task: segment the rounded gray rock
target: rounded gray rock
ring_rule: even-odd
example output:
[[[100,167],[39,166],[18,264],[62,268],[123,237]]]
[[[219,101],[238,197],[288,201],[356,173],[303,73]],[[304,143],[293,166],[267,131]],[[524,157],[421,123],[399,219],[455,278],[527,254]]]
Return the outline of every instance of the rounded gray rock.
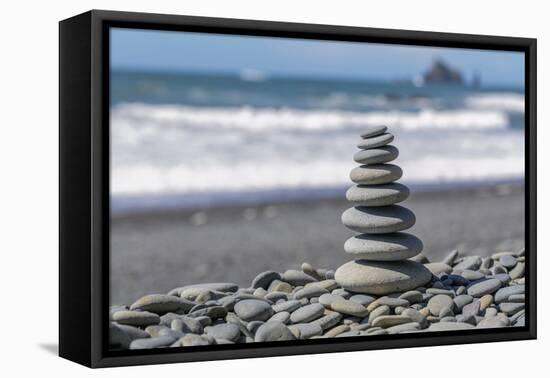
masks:
[[[362,260],[351,261],[339,267],[335,274],[335,278],[339,285],[345,289],[353,292],[366,294],[383,295],[396,292],[404,292],[424,285],[429,282],[432,276],[431,272],[421,264],[409,260],[393,262],[372,261]]]
[[[477,282],[468,287],[467,291],[470,296],[476,297],[480,297],[487,294],[491,294],[497,291],[502,285],[501,281],[495,278],[492,278],[478,282]]]
[[[394,140],[394,135],[390,133],[385,133],[365,138],[361,138],[357,144],[358,149],[370,149],[384,146],[390,143]]]
[[[504,287],[500,289],[495,293],[494,298],[495,303],[499,304],[499,303],[507,301],[508,299],[511,295],[520,294],[524,294],[525,292],[525,285],[513,285],[515,286],[510,286]]]
[[[205,333],[217,339],[223,339],[235,342],[239,339],[240,335],[240,328],[236,324],[230,323],[223,324],[219,324],[205,328]]]
[[[319,318],[323,315],[325,310],[324,306],[318,303],[313,303],[302,307],[296,310],[291,314],[290,319],[292,323],[306,323]]]
[[[454,304],[453,300],[450,296],[442,294],[438,294],[440,295],[436,295],[429,300],[427,306],[431,314],[435,316],[440,316],[441,311],[445,308],[453,308]]]
[[[195,304],[195,303],[185,299],[170,295],[156,294],[150,294],[152,295],[147,295],[139,299],[130,306],[130,310],[135,310],[152,312],[161,315],[170,312],[180,311],[180,310],[188,312]]]
[[[241,319],[245,321],[249,321],[258,320],[264,321],[270,318],[273,314],[273,310],[271,306],[266,302],[261,300],[249,299],[240,301],[235,304],[234,310],[236,315]]]
[[[267,290],[270,284],[275,280],[279,280],[282,278],[281,277],[280,273],[273,271],[264,271],[256,276],[253,280],[251,284],[251,287],[256,289],[261,287],[262,288]]]
[[[405,230],[411,227],[415,224],[416,220],[414,213],[407,208],[397,205],[392,205],[383,207],[356,207],[346,210],[342,215],[342,223],[348,228],[357,232],[373,234],[390,233]]]
[[[274,341],[295,340],[296,338],[288,328],[287,326],[280,322],[276,321],[270,321],[265,323],[258,328],[255,334],[254,339],[255,342],[267,342]]]
[[[387,126],[375,126],[377,127],[372,127],[365,131],[360,134],[361,137],[364,138],[368,138],[373,137],[384,133],[388,130]]]
[[[410,193],[409,188],[404,185],[397,183],[388,183],[390,184],[376,185],[356,185],[349,188],[346,193],[347,200],[356,206],[385,206],[395,204],[403,201],[408,198]]]
[[[388,235],[378,235],[364,234],[356,235],[348,239],[344,245],[344,250],[348,253],[353,255],[355,259],[361,259],[377,261],[396,261],[410,258],[420,253],[423,248],[423,244],[420,239],[410,234],[402,232],[398,232]]]
[[[281,280],[286,282],[293,286],[304,286],[308,283],[317,281],[316,279],[302,271],[294,270],[288,270],[283,273]]]
[[[365,150],[361,150],[354,155],[354,160],[359,163],[367,165],[374,164],[386,163],[395,160],[399,154],[398,149],[391,145]]]
[[[399,166],[392,164],[374,164],[372,165],[362,165],[353,169],[350,173],[350,179],[357,184],[374,185],[387,184],[398,180],[402,177],[403,171]]]
[[[161,336],[153,338],[137,339],[133,340],[129,346],[129,348],[133,350],[140,349],[146,349],[157,348],[166,346],[170,345],[176,341],[176,339],[170,336]]]
[[[160,323],[160,318],[157,314],[145,311],[118,311],[113,314],[113,320],[120,324],[135,326],[141,326],[156,325]]]

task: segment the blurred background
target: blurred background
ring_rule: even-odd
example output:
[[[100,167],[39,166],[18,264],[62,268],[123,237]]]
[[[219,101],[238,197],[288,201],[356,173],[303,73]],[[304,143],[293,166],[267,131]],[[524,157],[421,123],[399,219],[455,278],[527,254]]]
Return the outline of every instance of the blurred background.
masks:
[[[352,159],[359,133],[370,126],[387,125],[396,137],[393,144],[401,151],[396,163],[405,171],[401,182],[411,187],[412,196],[403,204],[416,212],[417,224],[410,230],[424,241],[426,256],[435,261],[457,247],[462,254],[486,254],[524,246],[524,61],[522,53],[200,34],[112,29],[111,40],[111,303],[129,303],[145,293],[165,292],[174,287],[198,282],[231,281],[246,286],[259,271],[295,269],[305,260],[317,267],[335,268],[349,259],[343,251],[343,242],[353,234],[340,223],[340,214],[348,207],[343,194],[350,185],[349,172],[356,164]]]

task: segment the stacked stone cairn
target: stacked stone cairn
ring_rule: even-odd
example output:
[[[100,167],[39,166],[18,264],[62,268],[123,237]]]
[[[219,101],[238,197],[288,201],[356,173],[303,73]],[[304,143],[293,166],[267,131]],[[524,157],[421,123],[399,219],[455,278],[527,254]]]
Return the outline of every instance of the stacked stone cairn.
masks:
[[[347,228],[360,233],[345,241],[344,250],[355,259],[343,265],[336,271],[335,278],[340,286],[353,292],[379,295],[407,291],[423,285],[430,281],[432,273],[420,263],[408,259],[418,255],[423,249],[422,241],[410,233],[401,232],[412,227],[417,219],[411,210],[396,204],[408,199],[410,191],[406,186],[395,182],[401,178],[403,170],[395,164],[387,164],[398,157],[398,149],[389,144],[394,140],[394,136],[387,132],[387,126],[382,126],[364,132],[357,146],[361,150],[354,155],[354,160],[362,165],[353,169],[350,174],[351,181],[357,183],[346,192],[347,199],[355,206],[343,212],[342,221]]]

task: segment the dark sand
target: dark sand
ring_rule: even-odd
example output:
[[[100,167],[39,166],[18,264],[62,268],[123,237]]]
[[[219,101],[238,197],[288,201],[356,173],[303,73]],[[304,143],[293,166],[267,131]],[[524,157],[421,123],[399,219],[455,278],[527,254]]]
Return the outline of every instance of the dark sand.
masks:
[[[111,264],[111,304],[129,304],[144,294],[164,293],[175,287],[196,283],[228,281],[248,286],[253,277],[263,270],[283,271],[290,268],[299,269],[301,263],[307,261],[317,268],[335,268],[350,259],[343,251],[343,244],[354,232],[347,230],[340,222],[341,213],[351,205],[343,200],[321,200],[273,205],[234,207],[190,211],[190,210],[122,216],[112,219]],[[437,261],[457,247],[462,254],[488,255],[494,252],[524,247],[524,189],[522,185],[512,184],[490,187],[415,193],[402,204],[416,212],[417,224],[409,230],[424,241],[424,254],[432,261]]]

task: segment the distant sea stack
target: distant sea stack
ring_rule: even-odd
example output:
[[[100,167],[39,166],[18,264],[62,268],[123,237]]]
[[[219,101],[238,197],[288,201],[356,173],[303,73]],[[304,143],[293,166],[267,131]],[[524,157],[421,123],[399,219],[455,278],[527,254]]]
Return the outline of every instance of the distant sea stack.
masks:
[[[423,75],[423,82],[426,84],[445,84],[460,85],[464,85],[464,80],[462,74],[458,71],[452,68],[442,60],[436,60],[432,65],[428,71]]]
[[[414,289],[429,282],[432,276],[431,272],[421,264],[408,259],[420,253],[423,248],[422,242],[416,237],[403,231],[412,227],[416,220],[414,213],[408,209],[397,204],[407,199],[410,192],[406,186],[395,182],[402,177],[402,171],[399,166],[389,163],[398,157],[398,149],[390,144],[395,137],[387,131],[387,127],[383,126],[363,132],[357,146],[361,150],[354,155],[354,160],[362,165],[353,169],[350,174],[351,181],[357,183],[346,192],[346,198],[355,206],[343,212],[342,221],[347,228],[360,233],[345,241],[344,251],[353,256],[355,260],[342,265],[335,273],[335,279],[340,286],[354,292],[381,295]]]

